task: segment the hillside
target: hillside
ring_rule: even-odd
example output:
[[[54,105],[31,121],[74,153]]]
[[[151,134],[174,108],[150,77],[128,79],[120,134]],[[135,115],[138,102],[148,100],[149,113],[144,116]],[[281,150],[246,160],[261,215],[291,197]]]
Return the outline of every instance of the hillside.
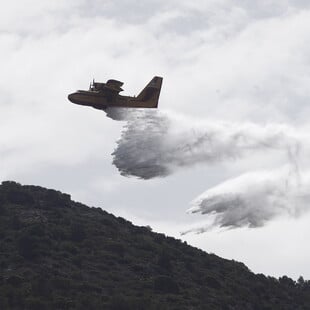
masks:
[[[180,241],[162,234],[154,233],[147,227],[137,227],[122,218],[113,216],[99,208],[91,208],[71,200],[69,195],[35,186],[25,186],[12,182],[3,182],[0,189],[0,309],[146,309],[150,310],[179,309],[255,309],[259,310],[268,309],[310,309],[310,283],[300,278],[297,283],[285,276],[278,279],[252,273],[244,264],[223,259],[188,245]]]

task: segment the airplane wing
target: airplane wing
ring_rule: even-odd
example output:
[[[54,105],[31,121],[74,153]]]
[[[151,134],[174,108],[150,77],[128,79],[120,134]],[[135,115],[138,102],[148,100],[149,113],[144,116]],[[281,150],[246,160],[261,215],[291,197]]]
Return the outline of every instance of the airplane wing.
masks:
[[[109,80],[108,80],[105,86],[106,89],[111,91],[119,93],[120,92],[124,90],[120,87],[123,85],[123,82],[116,80],[111,79]]]

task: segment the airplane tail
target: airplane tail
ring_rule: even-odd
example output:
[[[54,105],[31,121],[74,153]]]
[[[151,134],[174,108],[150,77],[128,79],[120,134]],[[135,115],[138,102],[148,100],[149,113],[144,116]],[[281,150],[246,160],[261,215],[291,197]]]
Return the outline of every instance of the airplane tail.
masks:
[[[138,100],[146,103],[147,107],[152,108],[157,108],[158,104],[158,101],[161,89],[162,83],[163,78],[161,77],[155,76],[147,85],[136,98]]]

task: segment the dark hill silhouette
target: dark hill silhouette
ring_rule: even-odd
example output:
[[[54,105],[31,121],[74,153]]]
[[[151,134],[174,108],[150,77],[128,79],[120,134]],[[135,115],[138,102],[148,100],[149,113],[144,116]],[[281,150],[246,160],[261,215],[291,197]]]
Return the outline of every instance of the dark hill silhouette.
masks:
[[[0,309],[138,309],[158,310],[171,309],[232,309],[283,310],[310,309],[310,283],[301,278],[296,282],[285,276],[278,279],[251,272],[244,264],[220,258],[213,254],[208,254],[181,241],[158,233],[153,233],[149,227],[137,227],[122,218],[111,215],[99,208],[91,208],[71,200],[69,195],[35,186],[23,186],[14,182],[3,182],[0,189]]]

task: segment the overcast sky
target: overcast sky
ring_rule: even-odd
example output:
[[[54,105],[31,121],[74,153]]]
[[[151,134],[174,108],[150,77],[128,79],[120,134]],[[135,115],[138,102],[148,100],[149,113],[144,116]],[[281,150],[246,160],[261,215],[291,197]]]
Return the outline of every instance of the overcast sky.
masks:
[[[13,180],[26,184],[35,184],[60,190],[70,194],[73,199],[89,205],[99,206],[114,214],[122,216],[140,225],[150,225],[153,229],[185,240],[191,244],[223,257],[244,262],[253,272],[277,276],[286,275],[296,278],[301,275],[310,280],[309,262],[310,252],[308,244],[310,229],[307,199],[299,206],[301,192],[291,191],[288,196],[281,184],[292,178],[298,178],[303,197],[307,197],[307,182],[310,169],[308,129],[310,110],[310,3],[304,0],[264,0],[258,1],[242,0],[150,1],[128,0],[115,1],[57,0],[12,0],[2,5],[0,15],[1,78],[0,83],[0,180]],[[268,139],[281,127],[281,141],[272,140],[278,147],[266,149],[251,145],[241,145],[254,151],[241,152],[237,147],[234,156],[223,157],[217,161],[204,160],[202,156],[192,164],[181,165],[166,177],[143,180],[133,176],[123,177],[113,163],[113,153],[126,123],[112,120],[102,111],[74,105],[67,100],[67,95],[77,89],[87,89],[92,78],[103,82],[111,78],[123,81],[126,96],[137,94],[154,75],[164,76],[159,106],[160,112],[172,119],[181,119],[188,133],[194,129],[201,132],[218,124],[230,124],[222,128],[242,129],[242,136],[250,139],[247,123],[255,129],[254,134]],[[250,228],[237,224],[235,229],[220,229],[212,225],[203,233],[179,233],[205,227],[218,210],[218,206],[207,209],[205,202],[216,194],[234,195],[233,202],[262,201],[251,208],[251,218],[263,210],[268,210],[275,198],[268,195],[272,189],[285,203],[262,222]],[[300,150],[293,157],[278,145],[291,148],[292,135]],[[190,214],[185,212],[194,204],[199,196],[198,213]],[[222,225],[228,219],[224,217],[215,220]],[[236,223],[241,223],[244,215],[241,207],[241,216]],[[283,182],[282,171],[289,167]]]

